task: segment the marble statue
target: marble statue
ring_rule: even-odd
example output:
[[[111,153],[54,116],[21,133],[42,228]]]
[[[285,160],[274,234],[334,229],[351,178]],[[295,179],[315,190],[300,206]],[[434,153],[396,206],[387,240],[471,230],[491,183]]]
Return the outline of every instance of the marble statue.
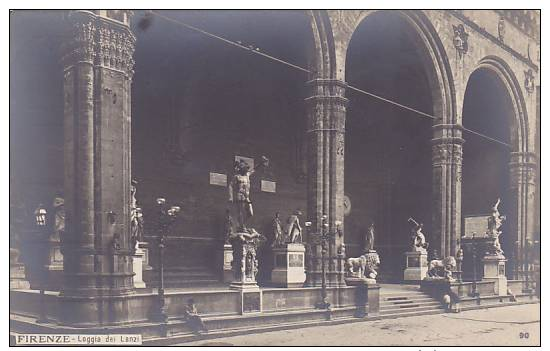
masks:
[[[58,240],[62,237],[65,232],[65,218],[64,199],[61,197],[56,197],[53,202],[54,214],[54,234],[56,239]]]
[[[226,215],[224,225],[224,240],[225,244],[229,244],[230,242],[230,238],[234,231],[233,230],[233,218],[231,217],[229,209],[226,210]]]
[[[250,227],[246,232],[241,232],[231,233],[230,240],[233,250],[233,259],[232,263],[236,282],[248,282],[255,283],[258,269],[257,251],[259,247],[266,239],[265,237]]]
[[[137,188],[137,181],[132,179],[130,190],[131,197],[130,198],[130,222],[131,234],[132,248],[137,249],[139,242],[143,240],[143,216],[142,211],[140,207],[138,207],[136,196]]]
[[[373,224],[372,222],[368,229],[365,238],[365,244],[364,251],[367,252],[374,251],[374,228],[375,230],[374,223]]]
[[[287,234],[290,242],[293,243],[301,243],[302,241],[302,229],[300,225],[299,217],[300,215],[301,217],[302,213],[299,209],[294,214],[290,215],[287,221]]]
[[[455,257],[449,256],[441,260],[431,260],[428,265],[427,277],[430,278],[440,279],[444,279],[448,281],[452,281],[456,280],[452,276],[453,269],[454,271],[457,265]]]
[[[361,278],[367,278],[376,279],[377,275],[377,268],[380,264],[380,260],[379,255],[375,252],[371,252],[360,256],[356,258],[348,258],[345,263],[346,267],[346,274],[348,277]]]
[[[228,186],[229,196],[229,201],[235,204],[238,215],[238,231],[245,231],[247,228],[246,223],[249,218],[253,216],[253,211],[252,202],[250,199],[250,176],[255,172],[256,168],[262,166],[267,167],[269,160],[264,156],[262,156],[262,161],[254,169],[250,170],[248,163],[242,160],[234,162],[235,174]]]
[[[280,246],[285,244],[286,240],[286,236],[284,232],[283,233],[282,225],[281,221],[279,217],[279,213],[277,212],[274,219],[272,223],[273,235],[273,242],[272,247],[275,247]]]
[[[494,239],[491,249],[492,253],[498,255],[502,255],[503,251],[500,244],[499,238],[502,233],[500,229],[503,223],[506,219],[506,216],[501,216],[498,207],[501,201],[499,198],[493,207],[491,216],[488,217],[488,229],[486,234],[490,237]]]
[[[426,252],[429,245],[426,241],[425,236],[422,232],[423,227],[423,223],[419,223],[412,218],[409,218],[408,221],[414,225],[413,229],[412,230],[412,250],[410,251],[419,252]]]

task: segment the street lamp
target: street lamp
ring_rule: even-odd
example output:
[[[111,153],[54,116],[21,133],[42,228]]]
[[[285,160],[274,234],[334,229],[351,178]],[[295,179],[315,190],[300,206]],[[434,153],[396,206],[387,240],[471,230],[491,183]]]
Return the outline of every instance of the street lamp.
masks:
[[[478,246],[473,242],[468,242],[462,241],[461,245],[466,247],[471,252],[472,258],[473,277],[472,286],[472,291],[470,295],[470,296],[478,298],[480,295],[477,288],[477,254]]]
[[[321,261],[322,276],[321,287],[321,294],[322,300],[316,303],[315,307],[319,309],[325,309],[330,312],[331,306],[327,296],[326,275],[326,265],[328,249],[331,240],[335,237],[336,233],[330,232],[329,227],[329,220],[327,215],[322,215],[321,220],[321,232],[316,234],[315,235],[315,239],[311,242],[317,245],[321,244],[321,254],[322,252]],[[330,319],[330,313],[326,317]],[[336,224],[340,223],[339,220]]]
[[[40,286],[40,302],[39,317],[36,321],[36,323],[47,323],[48,321],[46,314],[45,293],[45,284],[47,280],[46,277],[47,273],[45,269],[43,264],[39,265],[42,269],[42,279]],[[46,237],[47,221],[47,211],[41,203],[34,212],[35,218],[35,224],[37,228],[39,233],[42,237]]]
[[[532,243],[529,239],[526,238],[525,241],[523,253],[523,258],[524,262],[523,267],[524,273],[523,271],[524,279],[524,286],[523,293],[532,293],[532,290],[529,283],[530,268],[529,265],[529,251],[531,251],[531,247]]]
[[[164,259],[165,237],[180,211],[180,206],[174,206],[168,207],[166,204],[166,199],[157,197],[156,202],[158,208],[157,217],[157,228],[159,240],[158,242],[159,256],[159,275],[158,300],[158,312],[156,317],[157,321],[166,324],[168,319],[166,310],[166,306],[164,292]],[[166,329],[163,329],[163,334],[166,334]]]

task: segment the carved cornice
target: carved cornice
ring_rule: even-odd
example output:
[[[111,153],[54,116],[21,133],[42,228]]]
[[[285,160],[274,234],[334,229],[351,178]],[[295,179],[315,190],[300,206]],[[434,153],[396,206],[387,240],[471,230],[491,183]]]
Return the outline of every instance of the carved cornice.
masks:
[[[477,24],[464,15],[460,10],[448,10],[453,16],[462,21],[475,31],[479,33],[518,59],[531,68],[536,72],[538,72],[538,66],[527,57],[521,54],[506,44]]]
[[[124,72],[131,77],[134,73],[133,69],[134,65],[133,55],[135,47],[135,36],[128,30],[124,30],[103,24],[98,30],[97,51],[97,64],[104,67],[110,68]]]
[[[128,27],[103,18],[89,12],[72,13],[69,17],[70,25],[70,38],[64,45],[64,55],[62,60],[65,67],[67,68],[79,63],[83,62],[103,67],[122,72],[130,78],[132,77],[134,64],[133,56],[136,39]]]
[[[503,20],[505,19],[506,21],[522,32],[540,42],[539,21],[537,21],[538,14],[537,16],[536,10],[494,10],[501,15]]]

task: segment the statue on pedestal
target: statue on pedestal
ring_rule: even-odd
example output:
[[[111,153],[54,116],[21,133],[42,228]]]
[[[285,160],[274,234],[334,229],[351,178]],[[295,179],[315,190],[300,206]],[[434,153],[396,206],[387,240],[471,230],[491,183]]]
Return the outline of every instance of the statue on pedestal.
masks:
[[[494,239],[494,241],[490,250],[490,254],[497,255],[502,255],[503,251],[500,244],[499,238],[502,233],[500,229],[503,223],[506,219],[506,216],[501,216],[499,212],[498,207],[501,201],[498,197],[497,201],[493,207],[491,216],[488,217],[488,229],[486,235]]]
[[[143,216],[142,211],[140,207],[138,207],[136,196],[137,188],[137,180],[132,180],[131,183],[130,192],[131,196],[130,201],[130,218],[131,240],[133,250],[138,249],[139,242],[143,240]]]
[[[426,253],[429,245],[425,240],[425,236],[422,232],[423,227],[423,223],[419,223],[411,217],[407,220],[414,225],[412,232],[412,247],[411,251],[416,252],[421,252]]]
[[[433,260],[429,262],[428,267],[427,278],[434,279],[443,279],[449,281],[455,281],[451,273],[456,269],[456,265],[457,266],[455,257],[449,256],[442,260]]]
[[[348,258],[345,264],[347,268],[345,272],[347,277],[356,278],[365,278],[376,279],[377,275],[377,268],[380,264],[380,260],[379,255],[375,252],[370,252],[355,258]]]
[[[274,219],[272,223],[273,235],[273,240],[272,247],[275,247],[284,245],[286,241],[286,236],[282,228],[282,224],[279,217],[279,213],[277,212]]]
[[[230,239],[233,250],[233,266],[236,282],[244,283],[245,282],[255,283],[258,270],[257,252],[258,248],[266,239],[265,237],[257,232],[253,229],[248,229],[248,232],[239,232],[231,234]]]
[[[294,214],[290,215],[287,221],[287,235],[289,239],[290,243],[301,243],[302,241],[302,229],[300,225],[299,218],[302,214],[301,210],[297,210]]]
[[[365,243],[364,250],[365,252],[369,252],[374,251],[374,232],[375,226],[374,228],[374,223],[370,223],[372,224],[370,225],[365,236]]]
[[[53,202],[54,214],[54,239],[58,241],[63,237],[65,230],[65,218],[64,199],[61,197],[56,197]]]

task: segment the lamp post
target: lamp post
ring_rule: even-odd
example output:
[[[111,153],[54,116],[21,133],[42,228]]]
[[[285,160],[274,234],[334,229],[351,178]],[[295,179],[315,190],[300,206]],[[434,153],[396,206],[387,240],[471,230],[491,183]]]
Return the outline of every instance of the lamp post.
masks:
[[[39,317],[36,321],[36,323],[47,323],[48,321],[46,314],[45,293],[45,284],[47,280],[46,275],[47,273],[45,269],[43,269],[44,265],[41,263],[42,277],[40,287],[40,300]],[[35,223],[39,233],[42,237],[46,237],[47,219],[47,211],[41,203],[34,212],[35,218]]]
[[[166,309],[164,290],[164,259],[165,237],[168,232],[170,227],[174,222],[177,216],[180,211],[180,207],[176,206],[170,206],[166,205],[166,200],[163,198],[157,198],[156,202],[158,210],[157,213],[158,249],[159,257],[159,283],[157,299],[158,297],[158,307],[156,319],[159,322],[166,324],[168,319]],[[166,335],[166,329],[163,329],[163,334]]]
[[[321,232],[315,235],[315,240],[312,242],[317,245],[321,244],[321,268],[322,272],[321,281],[321,301],[316,303],[315,307],[319,309],[325,309],[329,312],[331,304],[328,300],[327,294],[326,277],[326,265],[328,249],[331,240],[335,237],[336,233],[330,232],[329,225],[329,220],[327,215],[323,215],[321,218],[322,223],[321,226]],[[330,320],[330,313],[328,317]]]
[[[532,246],[531,240],[530,240],[526,238],[525,241],[525,245],[523,245],[523,276],[524,284],[523,293],[531,294],[533,291],[529,285],[529,251],[531,251],[531,244]]]
[[[479,297],[480,295],[477,289],[477,245],[473,242],[464,242],[463,240],[462,245],[470,251],[472,256],[473,279],[472,284],[472,291],[470,295],[470,296],[475,297]]]

